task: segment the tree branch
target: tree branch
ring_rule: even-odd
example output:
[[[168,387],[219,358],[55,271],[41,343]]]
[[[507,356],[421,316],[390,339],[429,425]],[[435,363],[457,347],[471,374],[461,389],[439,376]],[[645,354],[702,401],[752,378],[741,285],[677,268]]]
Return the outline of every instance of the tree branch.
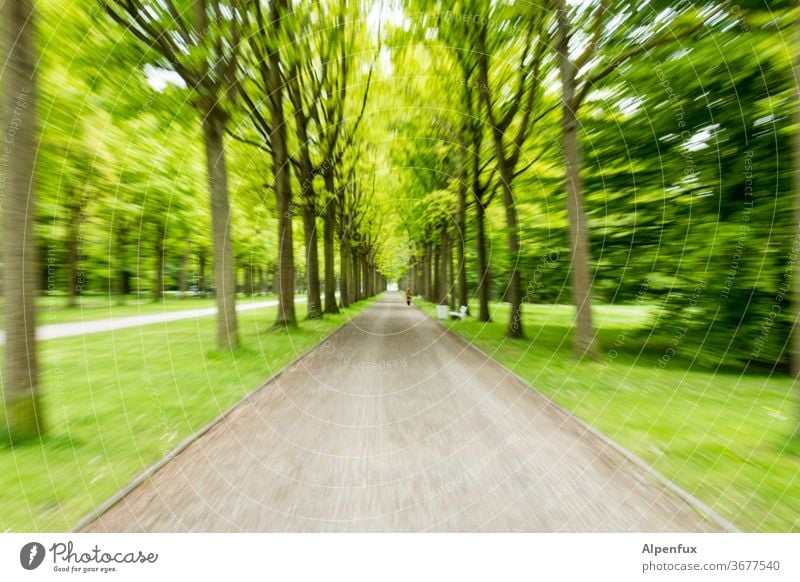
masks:
[[[271,149],[266,146],[263,142],[257,142],[246,138],[235,133],[231,130],[226,127],[226,133],[232,138],[237,141],[250,145],[268,153],[271,154]]]
[[[638,55],[649,51],[659,46],[667,44],[693,34],[699,30],[705,25],[705,21],[698,21],[695,25],[680,32],[675,34],[666,33],[646,43],[633,47],[593,74],[586,79],[571,104],[575,111],[580,106],[588,93],[595,84],[612,73],[621,65],[628,60]]]

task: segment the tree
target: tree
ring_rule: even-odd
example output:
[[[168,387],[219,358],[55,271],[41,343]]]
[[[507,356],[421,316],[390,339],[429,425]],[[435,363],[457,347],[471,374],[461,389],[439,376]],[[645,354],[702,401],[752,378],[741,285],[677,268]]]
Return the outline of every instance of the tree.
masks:
[[[489,38],[488,24],[481,24],[479,28],[477,49],[478,57],[478,78],[481,84],[481,97],[491,127],[495,156],[505,210],[508,245],[510,254],[510,268],[508,290],[511,312],[507,335],[511,338],[524,338],[522,323],[522,284],[518,263],[520,259],[520,246],[518,217],[513,186],[514,179],[520,173],[517,169],[524,144],[536,121],[534,111],[537,106],[536,98],[540,92],[541,69],[546,45],[542,37],[546,29],[546,18],[544,10],[529,9],[529,13],[516,16],[524,21],[525,37],[518,60],[515,88],[510,100],[499,91],[505,82],[490,78],[490,68],[493,55],[505,48],[506,39],[493,40]],[[511,43],[517,45],[518,39],[512,36]],[[511,129],[516,120],[516,128]]]
[[[439,2],[425,2],[415,7],[427,14],[414,32],[417,39],[429,39],[431,30],[436,30],[436,39],[445,49],[445,56],[436,60],[442,69],[447,69],[448,55],[454,64],[454,78],[444,87],[438,87],[438,91],[457,96],[461,119],[448,121],[437,113],[435,124],[441,132],[440,139],[447,141],[451,136],[458,136],[459,150],[454,154],[455,164],[454,174],[457,178],[459,199],[456,219],[458,231],[459,297],[461,305],[468,305],[467,268],[465,242],[467,227],[467,208],[471,198],[474,209],[477,277],[476,292],[479,303],[478,320],[485,322],[491,321],[489,306],[491,291],[490,263],[487,248],[486,214],[498,190],[495,180],[496,168],[493,142],[489,143],[484,139],[487,126],[483,113],[481,90],[485,91],[478,78],[480,54],[473,48],[478,44],[481,28],[487,28],[489,17],[473,19],[472,15],[481,15],[485,8],[480,0],[443,0]],[[439,45],[428,43],[429,47],[435,50]],[[498,13],[491,20],[502,18]]]
[[[794,70],[794,119],[795,123],[794,134],[794,197],[795,201],[794,218],[794,242],[793,251],[797,252],[800,240],[800,26],[796,26],[794,44],[795,49]],[[795,381],[795,390],[797,401],[800,406],[800,333],[798,322],[800,316],[800,262],[795,254],[793,267],[794,271],[793,281],[794,319],[791,336],[792,355],[791,360],[793,376]],[[794,438],[800,441],[800,409],[795,420]],[[798,11],[798,20],[800,20],[800,11]]]
[[[0,182],[0,197],[3,201],[3,288],[5,299],[6,340],[3,373],[4,412],[0,429],[0,439],[15,443],[44,433],[44,423],[39,400],[39,381],[35,337],[35,295],[37,287],[36,251],[33,226],[36,185],[34,170],[38,145],[38,132],[36,115],[37,88],[34,7],[32,0],[4,2],[3,11],[3,123],[4,147],[0,161],[0,170],[5,174]]]
[[[140,0],[101,0],[103,8],[113,20],[128,30],[148,48],[160,56],[159,65],[177,72],[195,94],[194,103],[202,119],[208,181],[211,202],[215,289],[218,309],[217,328],[217,344],[219,349],[238,347],[235,268],[230,234],[231,222],[224,140],[225,129],[230,113],[227,108],[231,98],[229,91],[234,85],[240,42],[241,20],[237,15],[239,8],[237,1],[224,5],[216,0],[199,0],[192,3],[191,9],[176,0],[152,2]]]
[[[293,326],[297,324],[294,300],[294,288],[295,282],[293,218],[296,210],[293,200],[291,177],[291,160],[288,141],[287,121],[285,109],[287,93],[286,78],[293,76],[293,70],[284,75],[283,69],[289,60],[282,56],[280,38],[287,36],[285,28],[293,25],[290,17],[291,7],[287,0],[277,0],[270,3],[269,22],[259,1],[243,14],[248,31],[246,35],[248,51],[242,63],[243,73],[235,85],[244,103],[249,121],[259,137],[260,143],[247,140],[270,154],[272,160],[273,188],[276,202],[277,225],[278,263],[276,278],[279,308],[274,326]],[[266,112],[261,106],[266,101]]]
[[[611,43],[603,28],[612,0],[600,0],[592,15],[588,41],[580,54],[574,55],[570,48],[570,41],[573,37],[572,23],[566,0],[556,0],[558,29],[557,53],[562,85],[562,136],[564,152],[565,179],[570,235],[572,294],[576,310],[576,327],[573,339],[573,351],[576,356],[597,358],[596,336],[592,320],[591,306],[592,280],[590,266],[589,230],[581,188],[581,165],[578,135],[579,121],[579,110],[587,95],[595,86],[631,58],[682,37],[692,34],[701,28],[703,20],[676,33],[670,32],[652,35],[648,40],[611,55],[605,60],[594,58]]]

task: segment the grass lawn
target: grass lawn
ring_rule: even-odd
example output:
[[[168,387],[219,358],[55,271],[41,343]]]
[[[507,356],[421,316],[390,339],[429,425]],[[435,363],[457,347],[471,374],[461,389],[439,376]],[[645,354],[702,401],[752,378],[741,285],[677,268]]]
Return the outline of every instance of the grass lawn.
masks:
[[[161,301],[154,301],[148,297],[127,296],[122,300],[115,296],[86,296],[79,298],[79,304],[75,307],[67,307],[67,296],[39,296],[36,301],[38,326],[54,324],[133,316],[205,308],[216,307],[215,298],[190,298],[179,299],[174,296],[165,296]],[[265,296],[237,297],[237,304],[275,300],[277,295],[271,294]],[[0,298],[0,326],[3,321],[3,303]]]
[[[47,426],[47,437],[12,449],[0,447],[0,531],[68,531],[79,518],[173,448],[177,443],[226,409],[296,357],[306,351],[369,304],[364,301],[336,316],[326,316],[324,320],[306,321],[292,331],[271,329],[277,311],[274,307],[242,312],[238,317],[243,348],[223,354],[215,350],[215,317],[204,318],[47,341],[40,345],[42,397]],[[305,317],[305,303],[297,303],[298,317]],[[199,304],[189,299],[176,303]]]
[[[472,316],[461,322],[449,322],[445,325],[518,374],[545,395],[630,450],[745,531],[774,532],[800,532],[800,458],[796,442],[790,444],[789,436],[799,409],[791,380],[786,377],[691,369],[691,354],[679,353],[660,368],[657,363],[668,347],[668,340],[651,340],[647,345],[638,329],[643,328],[651,308],[644,306],[596,306],[594,313],[602,346],[600,362],[577,362],[571,355],[571,327],[575,311],[569,306],[525,305],[523,322],[527,340],[509,340],[504,337],[508,322],[508,304],[492,304],[493,323],[480,323]],[[435,318],[435,305],[418,301],[419,306]],[[477,305],[471,305],[471,313],[477,313]]]

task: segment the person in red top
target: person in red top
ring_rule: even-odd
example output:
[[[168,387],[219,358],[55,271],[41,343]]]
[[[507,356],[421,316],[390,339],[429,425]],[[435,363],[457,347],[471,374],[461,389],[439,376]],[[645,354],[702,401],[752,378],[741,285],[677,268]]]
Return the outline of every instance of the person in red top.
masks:
[[[410,289],[407,289],[405,293],[406,301],[408,306],[410,306],[412,297],[413,297],[412,292]]]

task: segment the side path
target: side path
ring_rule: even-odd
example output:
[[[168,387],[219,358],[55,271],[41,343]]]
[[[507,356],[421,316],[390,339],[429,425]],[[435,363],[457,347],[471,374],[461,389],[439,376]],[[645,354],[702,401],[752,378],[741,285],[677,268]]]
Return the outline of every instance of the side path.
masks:
[[[699,515],[689,504],[614,447],[520,381],[506,369],[460,341],[395,294],[387,294],[329,340],[295,363],[89,526],[90,531],[199,532],[470,531],[653,531],[718,532],[720,525]]]
[[[212,316],[217,314],[217,307],[210,307],[187,310],[155,313],[141,315],[63,323],[38,326],[36,330],[36,336],[38,341],[114,330],[168,322]],[[278,306],[277,300],[237,304],[236,311],[241,312],[264,308]],[[5,331],[0,331],[0,346],[5,344]],[[304,302],[307,298],[297,297],[294,302]]]

